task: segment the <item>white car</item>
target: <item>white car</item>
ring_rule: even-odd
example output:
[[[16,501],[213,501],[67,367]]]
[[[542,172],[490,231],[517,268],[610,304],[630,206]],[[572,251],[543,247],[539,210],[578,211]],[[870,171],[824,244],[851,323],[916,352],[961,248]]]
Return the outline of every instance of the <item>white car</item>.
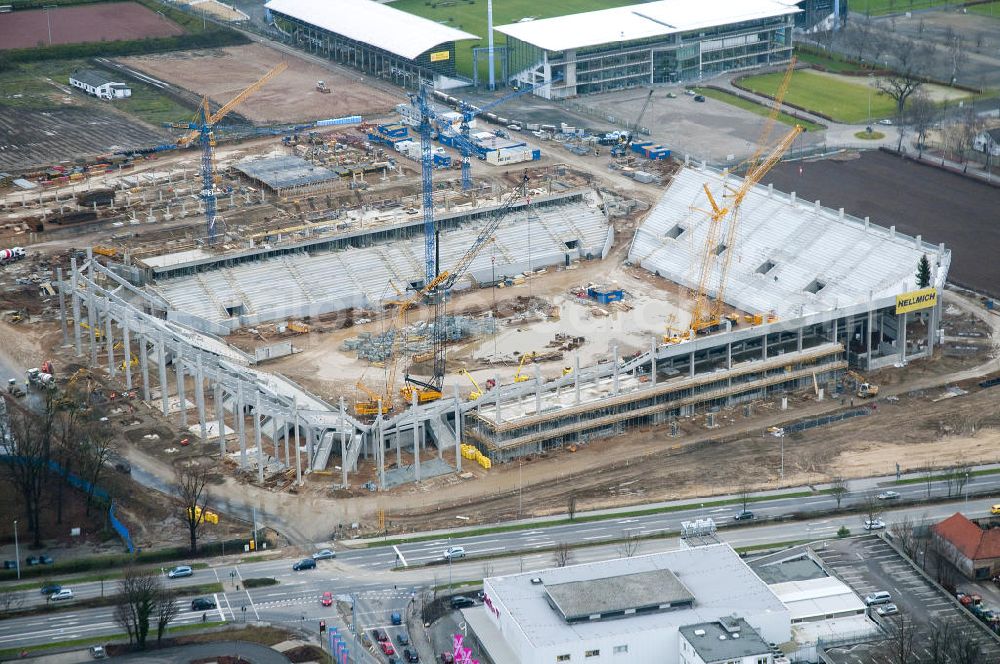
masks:
[[[443,556],[445,560],[451,560],[463,558],[465,557],[465,549],[460,546],[452,546],[445,550]]]
[[[74,596],[72,589],[64,588],[59,591],[49,596],[49,601],[59,601],[72,600]]]
[[[167,576],[172,579],[184,577],[188,577],[193,575],[193,569],[189,566],[177,566],[168,571]]]
[[[899,612],[897,605],[893,603],[889,603],[878,607],[876,610],[877,614],[881,616],[893,615]]]
[[[888,490],[880,493],[875,496],[880,500],[890,500],[899,499],[900,495],[897,491]]]
[[[879,119],[877,123],[881,125],[889,126],[893,126],[893,121],[890,119],[887,118],[883,119]]]
[[[865,520],[864,525],[864,529],[870,531],[874,530],[883,529],[886,527],[884,521],[879,518],[876,518],[872,520]]]

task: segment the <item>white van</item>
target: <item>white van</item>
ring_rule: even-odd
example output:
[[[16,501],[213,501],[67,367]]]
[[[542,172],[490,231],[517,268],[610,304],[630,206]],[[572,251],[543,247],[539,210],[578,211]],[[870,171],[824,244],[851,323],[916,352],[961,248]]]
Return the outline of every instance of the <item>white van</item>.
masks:
[[[891,596],[889,592],[885,591],[878,591],[868,595],[864,598],[865,604],[868,606],[887,603],[891,601]]]

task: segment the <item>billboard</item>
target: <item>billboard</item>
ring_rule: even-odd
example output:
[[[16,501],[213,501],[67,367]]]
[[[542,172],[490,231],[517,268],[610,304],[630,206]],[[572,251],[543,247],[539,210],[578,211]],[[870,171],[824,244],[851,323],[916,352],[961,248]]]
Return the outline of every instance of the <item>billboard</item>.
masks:
[[[430,61],[433,62],[446,61],[450,59],[450,51],[442,51],[440,52],[434,52],[430,53]]]
[[[897,296],[895,314],[900,314],[932,307],[937,303],[938,293],[936,288],[928,288],[909,292]]]

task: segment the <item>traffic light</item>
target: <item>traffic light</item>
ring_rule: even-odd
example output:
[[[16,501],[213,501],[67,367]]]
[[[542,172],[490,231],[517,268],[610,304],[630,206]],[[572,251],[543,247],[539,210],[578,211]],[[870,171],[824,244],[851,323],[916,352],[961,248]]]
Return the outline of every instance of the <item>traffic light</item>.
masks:
[[[325,632],[327,627],[326,622],[325,620],[320,620],[319,623],[319,630],[321,633]]]

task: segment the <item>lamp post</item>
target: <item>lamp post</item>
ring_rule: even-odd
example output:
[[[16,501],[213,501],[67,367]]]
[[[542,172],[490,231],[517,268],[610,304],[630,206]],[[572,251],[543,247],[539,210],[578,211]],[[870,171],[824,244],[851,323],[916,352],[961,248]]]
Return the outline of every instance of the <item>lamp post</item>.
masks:
[[[18,521],[14,519],[13,524],[14,528],[15,550],[15,562],[17,578],[19,581],[21,577],[20,568],[20,559],[18,537],[17,531],[17,527]]]

